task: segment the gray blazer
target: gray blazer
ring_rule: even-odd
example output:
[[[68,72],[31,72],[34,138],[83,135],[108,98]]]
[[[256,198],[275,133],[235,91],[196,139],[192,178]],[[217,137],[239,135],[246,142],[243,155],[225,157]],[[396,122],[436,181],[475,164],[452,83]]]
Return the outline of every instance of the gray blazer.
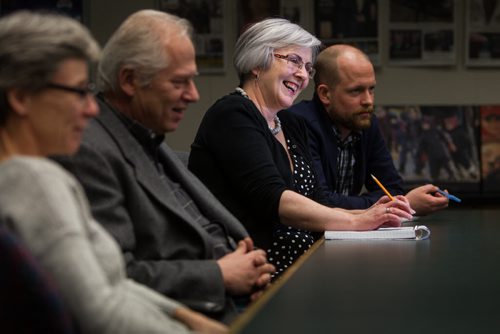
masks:
[[[127,267],[129,277],[216,319],[228,322],[236,315],[233,301],[226,293],[221,272],[216,262],[214,240],[209,231],[168,200],[170,196],[158,175],[156,168],[146,154],[143,148],[115,113],[103,100],[98,100],[100,108],[98,117],[92,120],[85,133],[79,152],[71,158],[56,158],[64,167],[73,173],[82,184],[90,201],[93,215],[115,238],[123,251]],[[162,144],[160,158],[164,166],[185,191],[189,194],[200,210],[209,221],[218,223],[226,231],[226,236],[232,244],[247,236],[247,232],[239,222],[184,165],[166,144]]]

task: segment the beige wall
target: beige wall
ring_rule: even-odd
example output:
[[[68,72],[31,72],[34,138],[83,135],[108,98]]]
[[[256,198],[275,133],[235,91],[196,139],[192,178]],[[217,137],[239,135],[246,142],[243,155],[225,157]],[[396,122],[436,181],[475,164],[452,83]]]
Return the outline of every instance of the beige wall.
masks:
[[[380,27],[381,65],[377,70],[377,83],[376,96],[378,104],[437,104],[441,105],[466,104],[500,104],[500,68],[474,69],[464,67],[463,51],[464,27],[460,24],[457,43],[458,57],[457,65],[450,67],[433,67],[419,68],[387,66],[387,56],[383,49],[387,47],[387,33],[382,23]],[[236,36],[236,9],[235,0],[224,0],[226,5],[224,23],[227,62],[225,74],[200,75],[196,82],[201,95],[200,101],[189,108],[181,125],[176,132],[167,136],[168,144],[175,149],[188,150],[203,114],[215,100],[233,90],[237,83],[237,78],[232,67],[231,58]],[[100,43],[104,43],[112,32],[127,15],[141,8],[157,8],[158,0],[91,0],[86,9],[89,14],[88,24]],[[313,0],[294,0],[302,7],[301,14],[304,19],[303,27],[313,33]],[[380,23],[387,22],[388,13],[387,8],[388,0],[379,0]],[[310,86],[296,101],[310,97],[312,93]],[[459,18],[463,17],[465,0],[459,0]]]

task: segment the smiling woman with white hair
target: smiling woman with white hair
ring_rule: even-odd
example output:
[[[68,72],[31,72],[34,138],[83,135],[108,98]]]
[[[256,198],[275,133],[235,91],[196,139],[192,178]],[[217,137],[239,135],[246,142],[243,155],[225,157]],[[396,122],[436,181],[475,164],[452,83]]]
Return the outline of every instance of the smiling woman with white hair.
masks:
[[[238,39],[233,60],[241,83],[233,93],[221,98],[206,112],[191,148],[189,167],[208,187],[230,211],[244,223],[257,245],[267,251],[269,261],[277,267],[276,277],[285,270],[314,243],[321,231],[339,229],[351,229],[360,230],[373,229],[383,224],[400,225],[400,217],[411,218],[409,206],[400,200],[390,204],[387,197],[369,211],[353,212],[319,205],[323,200],[322,191],[318,187],[307,142],[307,129],[303,120],[292,114],[282,110],[291,106],[302,90],[306,88],[315,71],[313,65],[320,46],[319,40],[299,26],[284,19],[273,18],[261,21],[248,28]],[[390,215],[385,209],[394,206]]]

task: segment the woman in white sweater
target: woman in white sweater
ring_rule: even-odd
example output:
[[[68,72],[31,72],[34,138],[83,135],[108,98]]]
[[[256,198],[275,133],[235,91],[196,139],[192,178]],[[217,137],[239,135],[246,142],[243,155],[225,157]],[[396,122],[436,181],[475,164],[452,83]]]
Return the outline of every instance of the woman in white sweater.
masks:
[[[86,29],[77,22],[69,18],[52,14],[37,14],[29,12],[18,12],[0,19],[0,215],[7,227],[17,235],[57,284],[65,304],[69,309],[81,333],[184,333],[192,331],[211,333],[225,332],[227,328],[127,278],[121,253],[115,241],[93,220],[83,190],[75,179],[54,163],[45,158],[49,155],[75,153],[79,146],[82,133],[89,119],[97,114],[98,110],[88,80],[88,63],[97,59],[99,47]]]

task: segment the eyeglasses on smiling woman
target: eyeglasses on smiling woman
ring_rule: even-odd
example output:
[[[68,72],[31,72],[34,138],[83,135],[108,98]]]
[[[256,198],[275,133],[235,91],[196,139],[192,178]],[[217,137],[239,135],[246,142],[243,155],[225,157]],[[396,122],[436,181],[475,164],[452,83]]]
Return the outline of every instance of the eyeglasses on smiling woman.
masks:
[[[274,53],[274,57],[281,59],[286,60],[288,65],[290,65],[290,63],[294,66],[299,70],[301,70],[304,66],[306,70],[310,79],[314,78],[315,70],[311,62],[304,63],[301,57],[295,54],[291,54],[285,55]]]
[[[82,102],[85,102],[89,96],[91,96],[95,95],[96,91],[96,87],[94,83],[88,83],[86,86],[82,87],[76,87],[59,84],[53,83],[48,83],[48,84],[44,86],[47,88],[60,90],[68,92],[74,93],[80,96]]]

